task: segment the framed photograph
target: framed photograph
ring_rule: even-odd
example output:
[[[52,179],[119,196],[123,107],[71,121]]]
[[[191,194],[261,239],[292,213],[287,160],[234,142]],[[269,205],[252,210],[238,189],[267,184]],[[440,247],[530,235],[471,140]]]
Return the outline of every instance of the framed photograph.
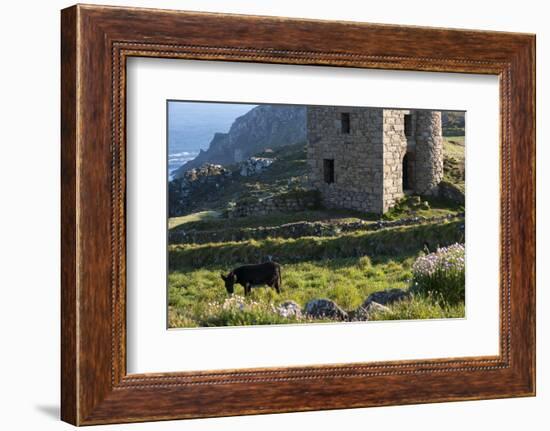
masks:
[[[535,35],[96,6],[79,4],[62,11],[62,185],[62,420],[83,425],[528,396],[535,395]]]

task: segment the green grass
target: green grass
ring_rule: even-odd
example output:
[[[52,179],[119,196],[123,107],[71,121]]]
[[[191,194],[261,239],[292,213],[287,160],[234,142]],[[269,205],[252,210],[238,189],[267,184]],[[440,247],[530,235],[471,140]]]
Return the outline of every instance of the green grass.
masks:
[[[179,217],[173,217],[168,219],[168,229],[176,229],[180,226],[187,226],[194,223],[199,223],[203,222],[207,220],[217,219],[220,217],[220,213],[216,211],[203,211]]]
[[[463,241],[462,221],[453,221],[384,229],[377,231],[361,231],[342,233],[336,236],[288,238],[215,242],[204,244],[169,244],[169,327],[178,327],[278,324],[312,322],[307,318],[281,317],[273,308],[285,300],[293,300],[303,307],[310,299],[325,298],[333,300],[347,311],[356,310],[372,292],[393,288],[407,289],[411,285],[413,261],[420,255],[426,242],[433,248]],[[234,176],[229,182],[202,201],[199,197],[193,213],[168,220],[172,232],[180,229],[208,232],[272,227],[295,222],[359,221],[395,220],[417,216],[427,218],[463,212],[462,206],[437,198],[406,198],[383,216],[347,210],[322,209],[229,219],[219,216],[227,207],[243,199],[256,199],[285,193],[305,185],[307,170],[305,147],[304,143],[280,148],[265,156],[277,158],[275,162],[261,174],[246,177]],[[239,265],[264,261],[269,257],[282,264],[283,292],[279,295],[271,288],[256,288],[238,307],[226,306],[228,297],[220,275]],[[412,300],[391,305],[389,311],[376,313],[372,320],[399,320],[458,317],[464,317],[464,303],[452,306],[415,294]],[[445,180],[459,186],[464,184],[464,136],[450,136],[444,138]],[[243,296],[243,288],[238,284],[235,294]]]
[[[425,296],[415,295],[410,301],[403,301],[392,304],[388,311],[380,311],[373,314],[369,320],[377,321],[384,320],[409,320],[432,319],[457,318],[465,318],[465,303],[453,305],[442,305],[437,301]]]
[[[448,137],[444,137],[443,147],[444,153],[444,180],[457,186],[462,189],[464,189],[465,177],[465,143],[464,136],[450,136]]]
[[[275,261],[287,263],[309,260],[323,260],[348,257],[407,254],[421,250],[426,242],[432,247],[448,245],[457,242],[463,242],[463,233],[460,228],[462,221],[447,222],[385,229],[371,232],[353,232],[334,237],[303,237],[295,239],[270,238],[262,240],[250,240],[238,242],[169,245],[169,270],[176,270],[183,268],[199,268],[210,265],[230,265],[259,262],[271,255]]]
[[[274,227],[290,223],[302,222],[349,223],[360,221],[373,222],[382,219],[392,221],[413,217],[420,217],[429,218],[455,214],[463,212],[464,208],[458,204],[437,198],[422,198],[419,204],[411,204],[412,198],[405,198],[383,216],[342,209],[324,209],[282,213],[276,212],[266,215],[251,216],[229,219],[221,217],[217,211],[207,211],[196,213],[181,217],[171,218],[169,222],[169,228],[173,234],[180,230],[200,232],[210,232],[214,242],[225,241],[229,238],[249,238],[251,230],[269,227]]]
[[[416,255],[396,257],[379,257],[372,261],[367,256],[352,258],[302,262],[282,266],[282,291],[279,295],[271,288],[253,288],[251,294],[244,302],[244,310],[226,309],[222,305],[228,297],[219,273],[228,271],[224,266],[214,265],[199,269],[191,269],[179,271],[171,271],[169,275],[169,327],[177,327],[251,325],[313,322],[311,319],[298,319],[281,317],[274,311],[274,307],[287,300],[293,300],[303,307],[310,299],[327,298],[334,301],[347,311],[356,310],[372,292],[393,288],[408,288],[412,275],[411,268]],[[414,296],[414,300],[392,305],[389,313],[376,314],[372,320],[418,319],[427,318],[464,317],[464,309],[461,305],[449,308],[427,298]],[[234,294],[243,295],[242,287],[238,285]]]
[[[463,147],[464,147],[465,137],[464,135],[458,135],[454,136],[443,136],[444,141],[453,143],[453,144],[462,146]]]
[[[283,324],[315,322],[313,319],[300,319],[293,317],[284,317],[276,313],[269,304],[257,303],[252,303],[248,301],[245,309],[233,308],[224,308],[222,304],[211,305],[205,308],[195,307],[191,315],[177,308],[169,308],[169,328],[194,327],[244,326],[256,325]]]
[[[329,220],[352,221],[365,218],[360,214],[350,210],[311,210],[307,211],[280,213],[276,212],[271,214],[258,216],[251,216],[231,219],[208,217],[200,219],[193,219],[194,214],[189,215],[190,219],[175,223],[171,229],[177,230],[183,228],[187,230],[205,231],[226,229],[228,227],[232,229],[245,228],[271,227],[289,223],[304,221],[312,222]],[[185,217],[178,217],[177,220],[182,219]]]
[[[460,213],[464,211],[464,207],[454,202],[452,202],[446,199],[435,197],[422,197],[419,204],[414,203],[414,200],[419,198],[415,196],[408,197],[406,196],[393,207],[384,214],[381,218],[388,220],[395,220],[412,217],[413,216],[429,218],[434,217],[438,217],[447,215]]]
[[[411,268],[414,258],[409,256],[396,259],[386,258],[373,265],[368,257],[340,259],[333,259],[329,261],[313,261],[282,265],[282,278],[283,282],[281,294],[277,294],[273,288],[254,288],[248,300],[256,303],[275,306],[286,300],[293,300],[303,307],[309,300],[317,298],[327,298],[334,301],[347,311],[358,308],[370,293],[389,288],[406,288],[412,276]],[[208,304],[221,303],[228,297],[219,273],[227,272],[227,268],[216,264],[206,268],[177,271],[171,271],[169,275],[169,302],[173,316],[190,321],[196,321],[199,326],[210,326],[205,318],[213,314],[205,311],[214,307]],[[235,294],[244,295],[243,287],[236,285]]]
[[[312,319],[283,318],[274,311],[274,307],[286,300],[294,300],[303,307],[310,299],[323,298],[331,299],[347,311],[351,311],[360,306],[370,293],[393,288],[407,289],[411,284],[413,263],[420,254],[425,240],[443,245],[458,241],[461,234],[459,227],[461,222],[447,223],[388,229],[373,232],[353,233],[334,238],[305,237],[297,239],[278,239],[197,245],[178,245],[169,247],[169,326],[176,327],[275,324],[308,322]],[[255,288],[247,299],[243,310],[227,309],[222,306],[228,297],[220,274],[229,272],[232,268],[241,264],[262,261],[269,255],[282,264],[282,292],[278,295],[273,288]],[[406,310],[397,307],[394,314],[388,315],[387,319],[453,316],[460,314],[460,308],[449,310],[436,302],[414,303],[406,318]],[[243,295],[243,287],[236,286],[236,295]]]
[[[450,136],[448,137],[443,137],[443,147],[444,155],[448,157],[454,157],[458,159],[463,161],[465,158],[465,136]]]

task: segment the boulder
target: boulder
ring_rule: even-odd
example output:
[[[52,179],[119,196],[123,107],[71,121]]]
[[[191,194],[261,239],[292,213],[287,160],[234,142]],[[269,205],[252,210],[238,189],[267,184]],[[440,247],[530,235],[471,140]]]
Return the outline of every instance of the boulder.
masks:
[[[380,312],[389,312],[390,310],[389,308],[376,302],[371,302],[364,306],[361,306],[350,314],[350,321],[366,321],[370,320],[373,313]]]
[[[241,163],[240,168],[240,176],[249,176],[257,174],[263,171],[273,163],[274,159],[270,158],[256,157],[251,157]]]
[[[441,181],[438,186],[439,191],[439,195],[445,198],[460,204],[463,205],[465,204],[465,194],[463,189],[458,186],[451,183],[445,181]]]
[[[290,317],[300,319],[302,315],[301,307],[295,301],[289,300],[282,303],[276,307],[276,311],[280,316],[285,317]]]
[[[326,299],[313,299],[308,302],[304,308],[304,312],[308,317],[313,318],[327,318],[337,320],[348,320],[348,314],[333,301]]]
[[[411,293],[408,291],[396,288],[392,289],[389,289],[382,291],[375,292],[368,296],[361,307],[366,308],[369,304],[373,302],[377,303],[381,305],[389,305],[398,301],[407,300],[411,298]]]
[[[413,206],[422,204],[421,203],[421,199],[420,196],[414,195],[409,197],[409,201]]]

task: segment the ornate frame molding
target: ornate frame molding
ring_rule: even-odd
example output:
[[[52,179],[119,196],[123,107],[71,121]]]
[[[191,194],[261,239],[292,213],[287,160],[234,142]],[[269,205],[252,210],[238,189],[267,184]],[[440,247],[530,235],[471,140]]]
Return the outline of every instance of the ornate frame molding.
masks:
[[[382,405],[534,395],[534,251],[534,36],[528,35],[255,17],[78,5],[62,11],[62,171],[62,315],[62,419],[74,424],[89,424]],[[300,367],[126,375],[125,262],[126,59],[132,56],[234,61],[493,74],[500,76],[501,132],[501,209],[500,354],[496,356]],[[309,34],[328,34],[336,29],[347,39],[355,41],[354,50],[346,51],[323,36],[319,42],[304,40]],[[253,30],[258,25],[284,31],[285,38],[276,37],[277,31],[255,36]],[[250,390],[262,395],[264,403],[248,399],[245,395]],[[206,23],[222,28],[219,33],[201,30]],[[518,220],[518,208],[529,214],[528,220]],[[218,402],[229,397],[235,401],[230,405]],[[411,55],[402,55],[405,41]],[[300,396],[306,389],[310,395],[307,400]],[[228,36],[238,29],[241,37]],[[438,56],[447,45],[453,48]]]

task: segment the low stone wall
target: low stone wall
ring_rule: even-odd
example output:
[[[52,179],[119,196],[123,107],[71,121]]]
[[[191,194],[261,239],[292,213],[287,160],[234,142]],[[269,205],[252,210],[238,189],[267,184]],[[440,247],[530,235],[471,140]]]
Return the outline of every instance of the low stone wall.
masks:
[[[302,222],[290,223],[277,226],[239,229],[230,229],[207,231],[189,231],[177,230],[169,233],[169,243],[174,244],[190,243],[195,244],[203,244],[215,242],[242,241],[253,239],[258,240],[270,237],[277,238],[324,237],[336,236],[342,233],[358,231],[374,231],[387,228],[442,222],[464,217],[464,213],[455,215],[451,214],[438,217],[414,217],[392,221],[369,222],[365,221],[341,222],[336,221],[328,222]]]
[[[209,265],[237,266],[246,263],[259,263],[271,259],[281,264],[318,260],[361,257],[365,255],[371,256],[415,253],[427,246],[430,250],[464,241],[464,220],[458,219],[447,222],[417,225],[371,232],[362,232],[325,238],[313,237],[304,237],[294,241],[252,241],[199,244],[191,246],[187,244],[171,244],[169,249],[170,257],[169,262],[170,270],[183,267],[199,269]]]
[[[319,193],[314,190],[309,191],[294,191],[262,199],[249,199],[238,202],[235,206],[224,214],[229,218],[244,217],[252,215],[265,215],[276,212],[293,212],[314,209],[319,206]]]
[[[297,238],[307,236],[317,236],[321,237],[330,236],[334,236],[343,231],[341,226],[337,224],[333,224],[318,222],[296,222],[270,227],[266,227],[235,229],[230,229],[207,231],[186,231],[180,230],[169,233],[169,243],[190,243],[201,244],[215,242],[238,241],[243,241],[253,239],[264,239],[269,237],[288,238]]]

